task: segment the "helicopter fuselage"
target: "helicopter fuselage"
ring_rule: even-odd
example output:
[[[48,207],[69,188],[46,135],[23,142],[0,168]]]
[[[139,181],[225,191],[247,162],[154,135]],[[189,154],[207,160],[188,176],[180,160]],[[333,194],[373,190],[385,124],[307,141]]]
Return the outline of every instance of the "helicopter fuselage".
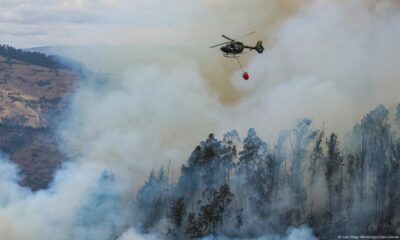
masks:
[[[233,42],[228,43],[220,48],[221,51],[227,54],[233,54],[231,55],[240,54],[244,51],[245,45],[241,42],[235,41],[231,41]]]

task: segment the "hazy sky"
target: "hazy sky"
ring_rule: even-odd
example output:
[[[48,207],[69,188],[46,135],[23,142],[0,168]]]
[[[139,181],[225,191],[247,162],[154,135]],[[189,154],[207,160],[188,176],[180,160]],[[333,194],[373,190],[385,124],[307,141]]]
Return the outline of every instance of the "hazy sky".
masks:
[[[104,43],[113,44],[129,44],[133,41],[137,44],[148,43],[148,39],[162,38],[164,42],[169,41],[168,30],[175,28],[182,28],[182,35],[184,35],[184,28],[201,21],[201,1],[162,0],[44,0],[0,0],[0,36],[1,42],[20,47],[29,47],[43,45],[82,44]],[[115,36],[110,38],[104,36]]]

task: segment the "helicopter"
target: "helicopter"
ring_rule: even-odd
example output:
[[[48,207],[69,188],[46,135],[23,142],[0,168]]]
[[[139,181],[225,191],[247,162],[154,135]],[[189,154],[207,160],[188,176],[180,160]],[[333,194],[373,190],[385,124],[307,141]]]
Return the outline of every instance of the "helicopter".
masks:
[[[243,54],[244,49],[250,49],[250,51],[255,50],[259,53],[263,53],[264,49],[263,44],[262,46],[262,41],[257,41],[256,45],[254,47],[245,45],[241,42],[237,41],[236,39],[232,39],[224,35],[220,36],[230,41],[219,44],[209,47],[212,48],[222,46],[220,49],[223,52],[223,56],[226,57],[237,58],[239,54]],[[253,32],[241,37],[240,38],[246,37],[255,33],[256,32]]]
[[[236,40],[241,38],[246,37],[255,33],[255,31],[243,36],[236,39],[232,39],[224,35],[220,35],[226,39],[230,41],[222,43],[209,47],[212,48],[222,46],[220,49],[223,53],[223,56],[229,58],[235,58],[243,72],[242,76],[244,80],[248,80],[250,77],[248,73],[249,72],[244,71],[242,66],[239,60],[239,55],[244,54],[244,50],[246,49],[250,49],[250,51],[255,50],[259,53],[263,53],[264,49],[263,44],[262,46],[262,41],[259,40],[254,47],[252,46],[248,46]]]

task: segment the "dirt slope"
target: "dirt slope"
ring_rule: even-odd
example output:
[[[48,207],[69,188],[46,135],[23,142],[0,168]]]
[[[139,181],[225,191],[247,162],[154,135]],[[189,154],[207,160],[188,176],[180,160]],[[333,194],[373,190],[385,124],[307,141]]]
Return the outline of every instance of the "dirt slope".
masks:
[[[82,76],[72,71],[52,69],[29,64],[0,56],[0,150],[8,155],[10,159],[18,164],[24,177],[22,184],[30,187],[34,190],[47,187],[52,177],[52,174],[59,165],[62,159],[62,155],[55,140],[53,127],[66,105],[65,99]]]

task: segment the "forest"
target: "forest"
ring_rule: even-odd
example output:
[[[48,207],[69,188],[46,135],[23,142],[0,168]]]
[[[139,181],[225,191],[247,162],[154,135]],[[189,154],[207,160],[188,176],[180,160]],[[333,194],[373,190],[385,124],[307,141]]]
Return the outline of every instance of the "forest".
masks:
[[[362,118],[346,136],[339,136],[333,132],[328,132],[323,128],[315,128],[311,119],[306,118],[298,119],[292,129],[281,132],[274,142],[267,142],[260,138],[254,129],[249,129],[243,140],[235,129],[227,133],[219,140],[212,133],[196,147],[181,169],[180,177],[175,181],[170,177],[169,168],[151,172],[148,178],[137,194],[135,202],[137,224],[143,233],[156,233],[162,225],[168,232],[161,234],[168,239],[194,239],[210,236],[223,236],[229,238],[243,239],[263,237],[267,234],[283,234],[290,227],[306,225],[313,229],[315,235],[321,239],[336,239],[338,235],[400,235],[400,142],[400,104],[390,110],[381,104]]]
[[[38,52],[34,52],[16,48],[8,45],[0,45],[0,55],[9,59],[13,59],[21,61],[27,63],[35,65],[49,68],[54,69],[62,69],[74,71],[81,73],[87,72],[88,70],[84,65],[72,59],[64,57],[53,55],[48,55]]]

